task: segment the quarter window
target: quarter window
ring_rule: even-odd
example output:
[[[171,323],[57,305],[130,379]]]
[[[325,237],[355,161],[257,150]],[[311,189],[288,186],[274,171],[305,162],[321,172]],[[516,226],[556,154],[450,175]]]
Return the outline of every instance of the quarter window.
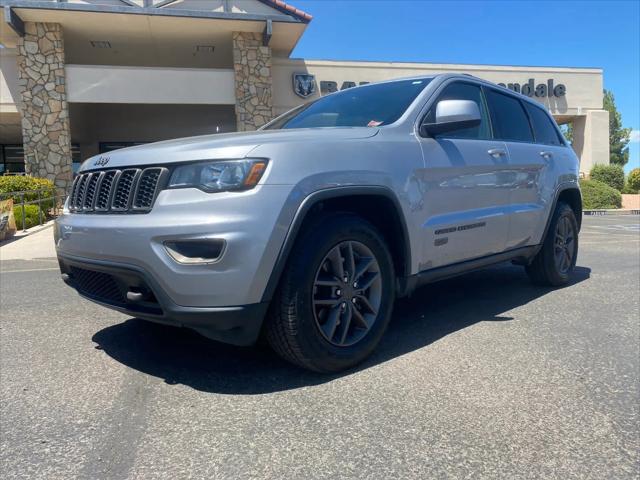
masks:
[[[559,135],[549,116],[540,108],[530,104],[525,102],[525,107],[530,117],[535,136],[536,143],[551,145],[562,145]]]
[[[481,116],[481,122],[479,126],[449,132],[436,136],[436,139],[440,137],[470,139],[490,139],[490,134],[489,119],[480,87],[470,83],[457,82],[447,85],[423,120],[423,123],[435,123],[436,119],[436,107],[438,102],[444,100],[467,100],[474,101],[478,106]]]
[[[489,106],[494,135],[496,139],[511,141],[533,142],[533,136],[527,115],[520,101],[514,97],[500,93],[492,89],[487,89],[487,99]]]

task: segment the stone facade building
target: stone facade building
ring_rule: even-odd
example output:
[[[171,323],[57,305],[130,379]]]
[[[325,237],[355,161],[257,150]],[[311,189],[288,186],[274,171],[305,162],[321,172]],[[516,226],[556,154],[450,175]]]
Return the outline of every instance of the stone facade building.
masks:
[[[265,124],[273,118],[273,101],[271,67],[271,49],[263,44],[261,35],[248,32],[233,32],[233,52],[236,102],[235,107],[238,131],[246,131],[255,130]]]
[[[608,163],[608,114],[602,107],[603,73],[601,69],[372,62],[319,61],[290,58],[312,16],[280,0],[80,0],[52,1],[9,0],[0,29],[0,132],[0,174],[23,172],[52,179],[60,187],[67,188],[82,159],[118,148],[165,139],[212,133],[255,130],[281,113],[327,93],[361,84],[394,78],[451,72],[472,74],[527,94],[544,104],[560,123],[573,122],[575,148],[581,159],[581,172],[588,172],[594,163]]]
[[[70,144],[69,113],[66,98],[63,30],[59,24],[27,22],[24,27],[25,33],[19,43],[17,61],[23,108],[22,115],[22,132],[26,174],[53,179],[57,187],[67,188],[72,180],[72,168]]]

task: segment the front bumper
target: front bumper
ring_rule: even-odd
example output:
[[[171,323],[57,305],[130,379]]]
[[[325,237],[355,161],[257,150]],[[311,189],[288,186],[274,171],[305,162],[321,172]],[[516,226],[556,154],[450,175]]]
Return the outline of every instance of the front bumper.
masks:
[[[57,218],[55,228],[56,248],[58,255],[89,259],[139,268],[152,276],[169,299],[177,305],[193,307],[219,307],[260,303],[291,220],[292,214],[283,209],[292,188],[284,186],[261,186],[249,191],[208,194],[195,189],[164,190],[158,197],[151,212],[144,214],[65,214]],[[171,256],[165,246],[170,241],[208,240],[224,242],[224,251],[219,259],[213,263],[189,264],[181,263]]]
[[[107,307],[129,315],[158,323],[189,328],[209,338],[234,345],[250,345],[256,342],[268,307],[268,302],[245,305],[220,307],[187,307],[178,305],[173,302],[152,275],[140,268],[134,266],[57,254],[63,279],[69,285],[77,290],[83,297]]]
[[[144,214],[100,214],[66,213],[56,219],[54,236],[61,270],[66,282],[86,298],[129,315],[161,323],[189,327],[208,337],[232,344],[247,345],[256,341],[267,306],[263,296],[293,214],[287,208],[291,186],[262,186],[249,191],[208,194],[195,189],[164,190],[158,196],[152,210]],[[221,240],[225,247],[214,263],[185,264],[170,255],[166,247],[168,241]]]

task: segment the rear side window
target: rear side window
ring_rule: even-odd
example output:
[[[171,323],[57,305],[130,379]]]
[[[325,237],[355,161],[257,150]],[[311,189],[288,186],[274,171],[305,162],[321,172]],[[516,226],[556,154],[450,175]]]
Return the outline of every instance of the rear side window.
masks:
[[[450,132],[437,136],[438,137],[469,139],[489,139],[490,135],[489,118],[482,95],[481,87],[473,84],[461,82],[456,82],[446,86],[423,120],[423,123],[435,123],[435,117],[437,102],[444,100],[471,100],[477,104],[481,115],[481,122],[478,126]]]
[[[536,143],[551,145],[562,145],[559,135],[551,120],[545,112],[540,108],[525,102],[525,108],[529,114],[535,137]]]
[[[527,115],[520,101],[514,97],[500,93],[492,89],[486,89],[487,97],[493,129],[494,138],[502,140],[511,141],[533,142],[533,136]]]

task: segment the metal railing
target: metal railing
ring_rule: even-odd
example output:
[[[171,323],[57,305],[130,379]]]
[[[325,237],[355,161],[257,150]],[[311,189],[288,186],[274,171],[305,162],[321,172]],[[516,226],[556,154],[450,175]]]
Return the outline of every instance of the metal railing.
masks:
[[[38,205],[38,225],[44,224],[46,219],[54,218],[62,213],[65,200],[68,195],[68,191],[64,188],[52,187],[34,190],[30,190],[11,192],[0,192],[0,201],[7,200],[13,197],[14,201],[13,210],[21,209],[22,231],[26,230],[26,205]],[[48,206],[45,213],[42,205]],[[38,197],[30,200],[24,200],[27,198],[32,198]]]

